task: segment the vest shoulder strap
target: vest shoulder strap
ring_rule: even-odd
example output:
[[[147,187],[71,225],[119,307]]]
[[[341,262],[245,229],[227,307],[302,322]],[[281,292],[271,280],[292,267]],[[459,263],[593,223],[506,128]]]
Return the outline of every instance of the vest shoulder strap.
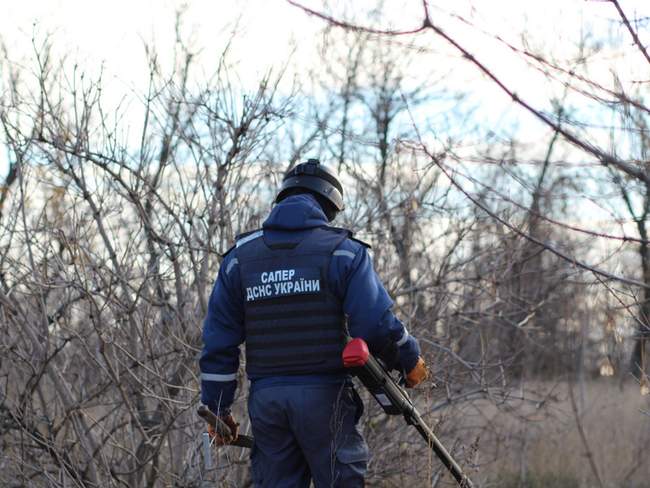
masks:
[[[371,248],[371,245],[363,241],[352,236],[349,237],[349,238],[354,241],[369,249]]]
[[[236,244],[233,244],[232,246],[219,256],[222,256],[220,257],[224,258],[232,251],[236,248]]]
[[[262,232],[262,228],[256,229],[255,229],[248,231],[243,232],[235,236],[235,246],[238,241],[239,241],[246,238],[247,237],[258,232]]]
[[[353,233],[353,232],[348,229],[338,227],[330,226],[325,226],[321,228],[328,230],[342,234],[344,234],[348,237],[352,237]]]
[[[223,253],[221,255],[222,258],[227,255],[239,246],[246,242],[262,235],[262,229],[256,229],[244,232],[236,235],[235,239],[235,243],[228,249]]]
[[[340,233],[345,233],[347,238],[348,238],[360,244],[366,248],[371,248],[371,245],[359,239],[354,237],[354,233],[348,229],[330,226],[326,227],[326,229]]]

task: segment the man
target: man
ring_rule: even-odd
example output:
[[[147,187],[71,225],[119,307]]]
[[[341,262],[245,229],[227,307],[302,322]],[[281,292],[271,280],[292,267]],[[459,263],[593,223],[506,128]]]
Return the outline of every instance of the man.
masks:
[[[261,229],[239,236],[234,247],[226,253],[211,295],[203,332],[204,346],[200,361],[203,402],[231,427],[232,438],[223,438],[212,432],[217,445],[227,443],[236,438],[238,425],[229,413],[236,387],[240,344],[246,343],[246,371],[251,382],[248,406],[255,446],[251,453],[253,482],[259,487],[308,487],[312,479],[316,488],[333,486],[348,487],[363,486],[368,454],[367,446],[356,425],[364,408],[342,364],[341,354],[345,335],[364,338],[372,352],[406,373],[407,386],[414,387],[428,376],[418,344],[391,311],[392,301],[377,277],[364,243],[353,238],[349,231],[328,225],[343,208],[343,188],[335,174],[316,160],[310,159],[289,171],[275,200],[276,204]]]

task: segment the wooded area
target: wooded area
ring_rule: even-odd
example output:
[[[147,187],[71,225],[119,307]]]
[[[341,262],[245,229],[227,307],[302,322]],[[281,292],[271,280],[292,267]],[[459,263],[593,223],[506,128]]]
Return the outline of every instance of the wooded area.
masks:
[[[146,45],[149,88],[129,107],[105,100],[103,73],[90,73],[54,53],[55,35],[34,36],[31,57],[18,63],[6,47],[0,60],[0,136],[8,161],[0,198],[0,485],[9,487],[178,486],[251,486],[246,452],[234,447],[215,451],[216,468],[206,472],[201,458],[198,366],[202,321],[221,258],[238,233],[260,227],[284,172],[300,161],[314,156],[337,167],[345,186],[346,210],[336,222],[371,244],[375,267],[395,301],[395,310],[420,343],[434,378],[414,394],[419,410],[480,487],[645,487],[650,475],[650,386],[646,344],[650,334],[650,243],[647,226],[650,209],[650,132],[648,18],[636,15],[621,1],[582,3],[608,9],[610,32],[584,31],[580,42],[547,51],[533,32],[523,32],[518,41],[492,33],[479,33],[523,64],[547,90],[533,94],[445,23],[479,31],[478,19],[447,13],[440,2],[421,2],[421,17],[401,19],[413,28],[395,29],[386,10],[379,8],[362,17],[290,1],[296,9],[322,20],[322,31],[314,33],[320,60],[287,85],[288,68],[271,70],[252,92],[240,85],[228,46],[221,46],[221,59],[206,76],[196,62],[199,49],[184,34],[182,10],[178,13],[172,70],[162,67],[154,45]],[[450,477],[400,419],[387,418],[367,396],[362,426],[372,452],[368,481],[369,486],[453,486]],[[528,122],[498,126],[499,114],[484,120],[474,92],[511,100],[507,109]],[[246,432],[246,378],[242,368],[236,410]],[[446,77],[459,76],[455,69],[474,76],[455,90],[442,89]],[[451,60],[448,66],[432,63],[431,54]]]

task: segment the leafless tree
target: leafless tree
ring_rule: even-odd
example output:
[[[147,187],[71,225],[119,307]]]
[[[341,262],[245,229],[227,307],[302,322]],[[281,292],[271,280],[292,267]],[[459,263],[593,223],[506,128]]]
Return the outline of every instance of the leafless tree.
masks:
[[[201,324],[220,257],[240,231],[257,224],[264,209],[261,187],[270,186],[271,171],[259,160],[288,110],[287,101],[276,95],[278,77],[262,79],[256,92],[245,93],[229,82],[227,51],[210,80],[197,86],[193,70],[196,54],[179,36],[171,74],[160,68],[154,47],[147,48],[150,82],[136,112],[113,107],[103,96],[104,81],[100,75],[95,78],[54,57],[48,39],[34,45],[35,73],[31,76],[5,59],[4,64],[11,74],[0,107],[0,121],[10,157],[10,171],[2,194],[0,332],[2,353],[0,411],[3,452],[2,485],[11,486],[194,486],[201,478],[194,408],[198,400],[197,355],[201,347]],[[215,479],[247,476],[246,471],[218,470],[209,475]]]
[[[632,365],[645,395],[648,391],[644,348],[647,335],[646,291],[650,286],[645,271],[648,172],[645,147],[647,105],[643,97],[644,81],[615,76],[612,84],[597,76],[595,67],[611,62],[611,52],[640,64],[650,59],[638,32],[645,19],[631,21],[618,1],[608,2],[613,20],[619,28],[613,40],[588,32],[578,46],[567,45],[561,54],[533,48],[535,42],[530,33],[522,33],[522,43],[515,44],[499,34],[480,32],[509,54],[526,63],[542,82],[557,88],[558,97],[541,103],[527,99],[514,80],[495,69],[446,23],[477,29],[470,18],[463,17],[432,1],[413,2],[421,7],[421,15],[412,19],[410,28],[394,29],[390,17],[352,17],[334,7],[313,8],[293,0],[287,2],[312,16],[322,19],[331,29],[345,31],[349,37],[382,39],[385,44],[417,45],[419,61],[426,66],[425,47],[442,43],[512,101],[512,106],[544,127],[544,142],[517,154],[507,150],[521,146],[516,139],[496,145],[503,148],[501,155],[469,153],[451,145],[437,147],[417,116],[412,118],[412,131],[400,140],[417,157],[426,159],[451,189],[452,202],[465,201],[476,208],[478,216],[468,228],[475,233],[465,238],[458,250],[469,250],[469,258],[463,261],[459,251],[452,253],[452,262],[463,266],[465,273],[445,275],[445,279],[459,279],[467,288],[435,299],[463,296],[451,302],[469,327],[466,335],[456,322],[453,346],[464,345],[459,358],[475,357],[474,351],[488,351],[487,358],[504,349],[507,360],[495,363],[508,376],[519,376],[511,361],[517,357],[538,374],[543,363],[539,352],[547,351],[547,363],[557,372],[569,371],[584,379],[586,362],[602,354],[602,337],[616,336],[605,359],[611,369],[612,347],[620,347],[620,324],[606,327],[602,336],[599,327],[616,319],[634,327]],[[621,224],[619,229],[596,227],[580,213],[585,201],[612,215],[615,222],[623,222],[625,211],[633,220],[638,237]],[[503,334],[482,334],[486,325],[503,328]],[[598,192],[623,197],[611,205]],[[613,124],[603,114],[615,113],[621,123]],[[558,344],[565,344],[568,355],[558,354]],[[401,257],[408,270],[418,265]],[[630,266],[635,252],[640,266]],[[599,470],[592,470],[591,474],[600,480]],[[430,321],[425,329],[436,330]],[[463,214],[455,211],[452,216],[457,219]],[[470,293],[473,286],[482,293]],[[483,365],[496,365],[489,359]],[[626,36],[622,46],[620,32]],[[513,192],[508,184],[521,190]],[[605,132],[611,135],[609,146]],[[381,139],[374,143],[381,149]]]

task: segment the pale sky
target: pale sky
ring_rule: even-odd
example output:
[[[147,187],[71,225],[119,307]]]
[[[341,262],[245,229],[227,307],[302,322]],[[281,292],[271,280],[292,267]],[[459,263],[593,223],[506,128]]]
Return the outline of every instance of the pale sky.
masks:
[[[31,38],[42,39],[50,32],[56,55],[68,55],[70,66],[76,63],[87,73],[95,73],[103,65],[105,81],[115,100],[145,92],[148,74],[143,45],[146,41],[157,48],[162,66],[169,65],[175,36],[174,23],[175,11],[183,4],[187,5],[182,35],[191,41],[199,53],[201,69],[209,76],[232,32],[236,33],[231,53],[243,89],[254,89],[261,77],[271,68],[283,64],[291,54],[293,71],[298,73],[318,62],[315,46],[323,22],[307,15],[283,0],[128,0],[0,0],[0,37],[7,47],[11,61],[30,68]],[[550,51],[578,40],[582,32],[592,30],[598,35],[604,35],[617,14],[609,2],[577,0],[526,1],[522,0],[430,1],[432,18],[485,62],[500,76],[509,81],[530,101],[543,104],[560,87],[550,85],[496,42],[480,32],[496,33],[519,45],[521,32],[529,32],[533,43]],[[463,61],[439,38],[429,34],[410,41],[432,52],[422,56],[422,67],[438,64],[452,71],[446,82],[453,86],[465,86],[498,121],[498,114],[512,109],[512,104],[490,83],[480,80],[475,68]],[[421,16],[421,0],[389,0],[382,26],[389,22],[395,28],[413,28],[419,24]],[[377,2],[365,0],[328,2],[338,12],[355,10],[362,22],[364,13]],[[650,0],[623,0],[622,4],[631,18],[650,16]],[[623,77],[634,77],[634,60],[625,59],[619,73]],[[448,13],[461,14],[478,28],[469,27],[453,19]],[[323,1],[305,0],[301,3],[318,10],[324,10]],[[611,79],[609,58],[607,65],[603,65],[603,79]],[[5,173],[5,154],[0,151],[0,174]],[[419,83],[417,65],[413,74],[414,83]],[[650,43],[647,29],[640,34]]]
[[[143,42],[154,43],[162,57],[171,52],[174,39],[174,13],[181,5],[186,4],[184,35],[188,36],[201,51],[207,70],[233,30],[237,31],[234,53],[240,60],[243,80],[263,73],[271,66],[284,62],[288,56],[292,39],[297,43],[298,62],[305,63],[314,58],[313,49],[322,21],[312,18],[283,0],[115,0],[109,2],[97,0],[1,0],[0,33],[13,59],[17,60],[29,53],[32,35],[42,36],[51,32],[57,50],[70,56],[91,71],[102,60],[107,71],[128,85],[139,82],[145,72]],[[440,19],[440,25],[453,33],[490,64],[502,64],[512,71],[511,59],[495,49],[486,49],[484,36],[449,19],[435,5],[442,5],[448,11],[463,15],[479,27],[515,42],[523,30],[531,32],[535,39],[550,49],[578,36],[581,30],[594,23],[603,35],[603,19],[616,17],[613,8],[608,2],[577,0],[552,0],[540,1],[504,0],[476,1],[432,2],[432,18]],[[392,0],[387,2],[388,21],[396,28],[411,28],[418,24],[421,14],[421,0]],[[328,2],[340,10],[363,12],[378,2],[367,0]],[[650,15],[650,2],[638,0],[622,1],[629,15]],[[323,11],[323,1],[303,0],[304,5]],[[439,41],[430,39],[423,42],[435,48]]]

